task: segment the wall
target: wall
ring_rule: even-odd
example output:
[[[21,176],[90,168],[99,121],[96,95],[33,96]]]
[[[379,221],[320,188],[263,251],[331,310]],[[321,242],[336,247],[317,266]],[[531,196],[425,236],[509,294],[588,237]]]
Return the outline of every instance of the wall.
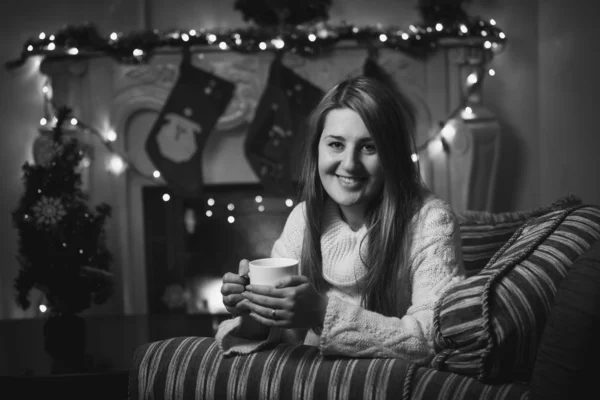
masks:
[[[594,90],[600,82],[595,72],[597,60],[593,58],[596,32],[592,2],[585,2],[576,9],[566,0],[531,1],[511,0],[473,0],[468,8],[471,14],[495,19],[508,35],[509,40],[507,50],[494,60],[492,67],[498,72],[496,76],[487,78],[484,90],[484,102],[500,119],[503,129],[503,148],[495,209],[499,211],[528,209],[551,201],[567,192],[579,194],[588,202],[600,204],[600,188],[595,183],[595,173],[600,166],[594,150],[600,148],[594,118]],[[240,14],[233,10],[233,1],[165,0],[107,0],[88,3],[83,7],[75,0],[24,0],[8,5],[5,1],[0,7],[0,22],[4,32],[0,39],[0,52],[3,62],[17,57],[25,40],[41,31],[53,32],[65,24],[90,20],[105,34],[114,30],[129,31],[148,26],[152,28],[182,28],[224,26],[242,26],[243,22]],[[14,303],[13,281],[18,267],[14,257],[17,251],[17,234],[13,228],[10,215],[22,193],[20,175],[22,163],[30,158],[31,147],[42,112],[40,90],[42,82],[35,72],[35,62],[31,61],[26,67],[11,71],[0,69],[0,119],[3,123],[3,131],[0,137],[0,239],[0,258],[4,262],[0,274],[0,318],[16,318],[32,314],[22,312]],[[419,19],[416,9],[406,6],[407,2],[388,0],[334,0],[330,19],[335,24],[344,20],[358,24],[395,24],[405,27]]]
[[[600,67],[600,45],[597,38],[598,30],[598,18],[597,5],[593,2],[571,2],[555,0],[540,1],[539,13],[540,17],[539,32],[539,112],[540,120],[539,147],[541,172],[540,181],[540,197],[544,203],[570,192],[579,195],[585,202],[600,204],[600,182],[598,175],[600,168],[600,135],[598,131],[598,96],[600,85],[598,74]]]

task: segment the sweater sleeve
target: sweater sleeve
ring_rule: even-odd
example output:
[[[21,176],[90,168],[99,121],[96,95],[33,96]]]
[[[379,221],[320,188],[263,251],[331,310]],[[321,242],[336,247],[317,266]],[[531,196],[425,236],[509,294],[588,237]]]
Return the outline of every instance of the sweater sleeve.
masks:
[[[403,317],[388,317],[346,302],[332,294],[329,299],[320,340],[320,346],[322,354],[338,354],[356,357],[403,358],[426,364],[433,354],[432,330],[433,322],[433,309],[436,301],[450,286],[465,278],[457,220],[448,205],[437,198],[425,203],[421,210],[413,220],[411,228],[412,242],[410,248],[409,265],[411,269],[412,288],[411,305]]]
[[[257,336],[252,332],[248,332],[243,325],[242,317],[237,317],[232,319],[223,321],[219,326],[215,337],[221,349],[226,356],[241,354],[248,354],[257,352],[263,349],[270,344],[282,342],[302,342],[306,334],[306,330],[293,329],[271,328],[267,336],[263,339],[248,338]],[[276,257],[292,258],[299,259],[303,236],[305,223],[304,214],[304,203],[299,203],[292,211],[289,215],[281,235],[276,241],[272,249],[271,256]]]

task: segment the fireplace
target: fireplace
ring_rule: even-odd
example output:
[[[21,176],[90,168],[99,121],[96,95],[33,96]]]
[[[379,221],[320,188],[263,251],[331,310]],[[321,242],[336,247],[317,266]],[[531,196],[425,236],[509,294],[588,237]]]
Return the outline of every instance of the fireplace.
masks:
[[[239,260],[246,258],[250,260],[269,256],[273,245],[283,229],[286,219],[296,202],[293,198],[266,193],[260,184],[238,184],[234,185],[210,185],[205,187],[201,198],[187,199],[176,196],[165,186],[147,186],[142,189],[143,211],[145,225],[144,234],[146,246],[148,307],[150,313],[181,312],[196,313],[223,311],[220,292],[221,278],[227,272],[237,272]]]
[[[157,55],[149,65],[120,65],[109,59],[44,60],[41,71],[52,80],[55,104],[72,106],[75,117],[114,139],[110,145],[147,177],[141,177],[131,167],[119,175],[108,174],[106,166],[112,155],[98,138],[85,132],[80,135],[89,146],[91,162],[83,177],[91,203],[108,202],[114,209],[107,226],[108,245],[114,255],[113,270],[117,278],[117,292],[114,299],[125,314],[142,314],[150,312],[213,312],[219,310],[218,298],[219,280],[225,272],[236,270],[239,258],[252,258],[267,255],[296,199],[281,198],[262,192],[259,178],[252,170],[244,154],[245,136],[266,82],[268,67],[274,55],[266,52],[248,55],[224,51],[217,53],[194,54],[192,64],[236,83],[234,98],[208,139],[203,154],[202,180],[206,188],[202,197],[193,201],[176,198],[162,180],[151,178],[155,168],[144,150],[147,137],[177,78],[180,57],[176,55]],[[420,153],[418,161],[425,181],[438,196],[448,201],[458,212],[469,209],[490,211],[499,147],[500,127],[493,115],[478,105],[448,140],[449,152],[426,148]],[[417,144],[425,142],[462,100],[464,80],[473,67],[464,63],[465,56],[460,49],[443,49],[424,60],[416,59],[397,51],[381,49],[378,62],[411,98],[418,112]],[[343,78],[360,74],[367,52],[359,48],[341,48],[310,60],[294,55],[286,55],[284,63],[299,75],[325,90]],[[262,196],[264,210],[259,212],[256,196]],[[214,206],[207,206],[210,199],[215,201]],[[229,204],[234,204],[234,210],[226,209]],[[227,219],[230,215],[235,219],[231,224]]]

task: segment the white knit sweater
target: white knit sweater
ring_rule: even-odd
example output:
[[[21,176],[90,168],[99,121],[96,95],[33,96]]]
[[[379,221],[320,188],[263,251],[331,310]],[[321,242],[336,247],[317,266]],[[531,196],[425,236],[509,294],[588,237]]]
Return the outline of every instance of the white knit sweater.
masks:
[[[329,299],[326,311],[322,333],[319,337],[309,330],[271,328],[267,339],[260,341],[245,339],[239,330],[241,317],[222,322],[216,334],[216,338],[225,354],[246,354],[258,351],[273,342],[289,341],[318,346],[323,354],[339,354],[354,357],[378,357],[395,358],[400,357],[419,362],[427,362],[432,355],[432,339],[433,307],[439,296],[451,286],[464,278],[464,269],[457,221],[449,205],[435,196],[429,196],[418,213],[412,219],[410,229],[412,236],[409,260],[412,289],[411,305],[404,316],[388,317],[362,308],[360,304],[361,296],[357,284],[367,271],[358,254],[361,242],[366,233],[366,226],[355,232],[342,220],[338,206],[331,202],[326,206],[321,246],[323,261],[323,276],[332,287],[327,294]],[[272,250],[272,257],[286,257],[300,259],[305,223],[305,204],[300,202],[290,213],[280,238],[276,241]],[[367,247],[363,243],[362,252]]]

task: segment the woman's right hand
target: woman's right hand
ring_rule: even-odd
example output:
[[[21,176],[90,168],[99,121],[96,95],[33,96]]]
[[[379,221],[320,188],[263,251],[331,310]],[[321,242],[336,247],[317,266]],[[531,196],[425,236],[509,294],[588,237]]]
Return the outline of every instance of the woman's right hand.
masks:
[[[249,280],[248,276],[249,270],[249,264],[248,260],[244,259],[239,262],[238,274],[228,272],[223,277],[223,283],[221,288],[221,292],[223,297],[223,303],[228,311],[230,313],[235,316],[250,312],[242,306],[247,300],[241,295],[245,290],[245,286],[249,284]]]

